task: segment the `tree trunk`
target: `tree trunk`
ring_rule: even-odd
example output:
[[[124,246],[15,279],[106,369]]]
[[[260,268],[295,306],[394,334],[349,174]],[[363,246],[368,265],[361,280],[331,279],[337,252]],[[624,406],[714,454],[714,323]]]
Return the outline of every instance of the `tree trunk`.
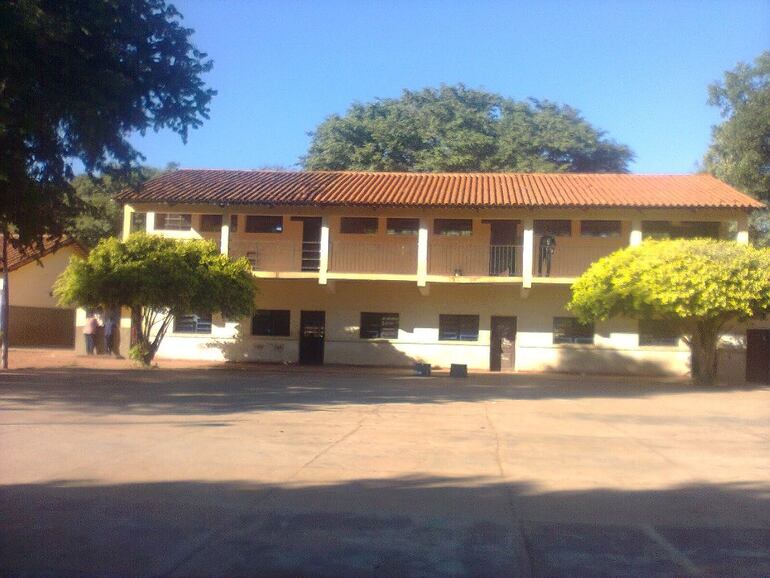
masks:
[[[717,347],[719,340],[719,334],[718,329],[706,324],[698,324],[692,336],[690,345],[691,351],[691,372],[694,383],[698,385],[712,385],[716,382],[717,368]]]
[[[2,310],[0,313],[2,324],[0,328],[0,333],[2,333],[2,369],[8,369],[9,326],[9,313],[10,309],[9,302],[9,283],[8,260],[8,235],[6,231],[3,235],[2,250],[3,281],[2,298]]]

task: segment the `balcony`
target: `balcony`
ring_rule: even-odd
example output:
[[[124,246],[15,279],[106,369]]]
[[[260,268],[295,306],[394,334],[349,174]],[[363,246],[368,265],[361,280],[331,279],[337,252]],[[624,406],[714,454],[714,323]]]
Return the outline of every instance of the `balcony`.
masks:
[[[499,245],[456,243],[443,243],[430,246],[428,270],[429,275],[464,277],[521,277],[522,271],[522,247],[514,245]]]
[[[376,242],[336,241],[330,244],[329,273],[336,273],[382,275],[417,275],[417,244],[415,240],[411,242]]]
[[[252,265],[252,269],[257,273],[268,273],[272,274],[289,273],[303,273],[318,274],[320,262],[320,243],[303,243],[295,241],[257,241],[242,239],[231,239],[229,246],[229,253],[232,258],[246,257]]]
[[[537,280],[550,279],[554,282],[564,279],[569,280],[578,277],[587,270],[590,265],[599,259],[608,255],[624,246],[620,239],[613,239],[612,241],[604,240],[600,243],[588,244],[577,244],[557,243],[550,258],[550,271],[549,271],[547,254],[541,255],[537,242],[535,245],[533,259],[533,277]]]

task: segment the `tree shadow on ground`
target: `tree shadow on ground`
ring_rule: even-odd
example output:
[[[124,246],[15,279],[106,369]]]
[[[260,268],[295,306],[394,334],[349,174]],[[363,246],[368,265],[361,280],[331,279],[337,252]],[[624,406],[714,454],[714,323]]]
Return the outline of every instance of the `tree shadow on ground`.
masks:
[[[464,378],[451,378],[445,373],[426,378],[417,376],[409,369],[388,369],[335,367],[308,367],[249,365],[217,368],[161,370],[109,370],[70,368],[11,371],[0,375],[0,403],[5,411],[54,403],[63,404],[74,410],[101,413],[110,412],[145,415],[180,414],[220,414],[283,410],[323,410],[339,405],[408,403],[418,404],[499,400],[532,400],[604,398],[651,398],[662,395],[754,390],[768,387],[726,387],[696,388],[681,380],[542,374],[479,374]]]
[[[107,485],[75,480],[0,486],[0,575],[112,576],[119,575],[318,576],[678,576],[760,576],[770,574],[770,504],[766,487],[746,484],[691,485],[652,490],[541,491],[526,482],[506,484],[481,478],[416,477],[355,480],[326,484],[285,484],[190,481]]]

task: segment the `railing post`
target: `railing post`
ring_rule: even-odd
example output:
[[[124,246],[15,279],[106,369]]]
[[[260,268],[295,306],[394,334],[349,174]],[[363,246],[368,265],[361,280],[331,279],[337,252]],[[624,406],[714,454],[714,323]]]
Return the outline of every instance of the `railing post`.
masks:
[[[740,216],[739,215],[737,223],[736,241],[741,244],[749,244],[749,222],[748,215],[744,214]]]
[[[130,205],[126,204],[123,207],[123,217],[122,240],[125,241],[131,233],[131,228],[132,218],[134,210]]]
[[[531,288],[532,284],[533,272],[534,248],[534,222],[532,218],[525,218],[523,221],[523,236],[522,259],[522,284],[523,288]]]
[[[225,211],[222,215],[221,231],[220,240],[220,254],[227,256],[229,255],[229,244],[230,222],[231,217],[229,211]]]
[[[156,215],[155,211],[148,211],[146,214],[146,233],[153,233],[155,230],[155,215]]]
[[[631,224],[631,228],[629,238],[629,246],[637,246],[641,244],[643,239],[642,232],[642,223],[641,219],[632,219]]]
[[[329,216],[322,216],[320,242],[319,269],[319,284],[326,285],[327,283],[327,278],[329,262],[330,240]]]
[[[425,287],[427,283],[428,261],[428,252],[429,224],[428,219],[421,217],[418,230],[417,259],[417,285],[420,287]]]

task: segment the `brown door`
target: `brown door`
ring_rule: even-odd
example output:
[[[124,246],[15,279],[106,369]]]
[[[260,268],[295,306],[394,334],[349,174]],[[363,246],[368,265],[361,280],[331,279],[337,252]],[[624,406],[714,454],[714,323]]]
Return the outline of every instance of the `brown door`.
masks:
[[[493,316],[491,320],[490,366],[490,371],[514,371],[515,365],[516,317],[503,317]]]
[[[747,330],[746,369],[746,381],[756,383],[770,383],[770,330]]]
[[[299,353],[299,360],[300,364],[311,365],[322,365],[324,360],[325,320],[325,311],[301,311]]]

